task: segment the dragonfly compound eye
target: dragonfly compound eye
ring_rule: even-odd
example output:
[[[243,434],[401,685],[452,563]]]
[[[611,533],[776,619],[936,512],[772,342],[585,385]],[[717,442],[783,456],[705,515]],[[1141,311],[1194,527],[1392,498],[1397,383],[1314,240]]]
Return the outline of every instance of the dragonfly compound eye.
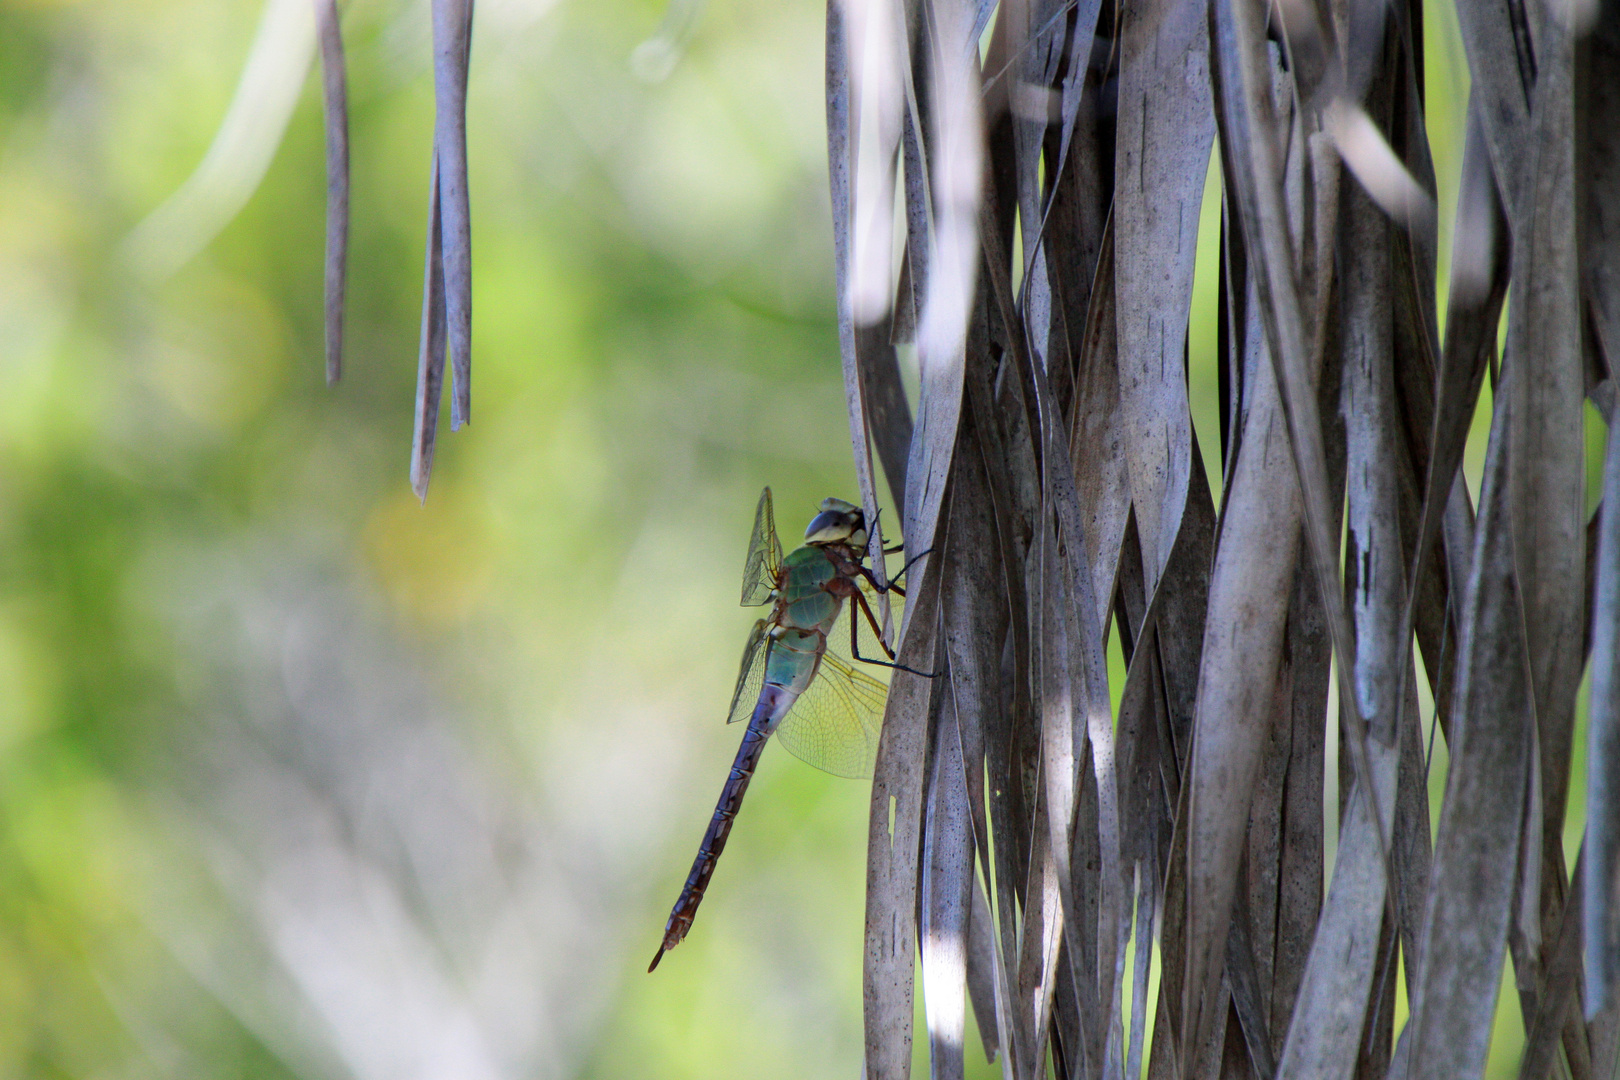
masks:
[[[861,509],[839,500],[828,499],[824,501],[822,511],[813,518],[806,530],[804,543],[812,545],[824,545],[836,543],[849,543],[858,535],[865,536],[864,515]]]

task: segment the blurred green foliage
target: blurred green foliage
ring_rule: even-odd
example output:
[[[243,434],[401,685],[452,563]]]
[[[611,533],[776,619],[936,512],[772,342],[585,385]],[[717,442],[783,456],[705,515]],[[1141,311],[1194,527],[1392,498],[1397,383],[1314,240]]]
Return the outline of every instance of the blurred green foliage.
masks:
[[[857,1061],[865,794],[771,753],[697,931],[652,980],[642,974],[734,746],[719,717],[751,615],[731,607],[757,489],[771,482],[789,530],[824,496],[852,490],[832,308],[821,94],[819,4],[711,3],[665,82],[638,81],[629,56],[661,23],[658,2],[479,4],[470,113],[475,267],[474,424],[443,439],[427,505],[417,506],[406,481],[432,118],[428,6],[409,0],[354,0],[344,6],[352,113],[354,208],[345,381],[323,386],[319,328],[324,177],[318,82],[311,73],[266,174],[238,215],[170,277],[146,275],[127,237],[193,173],[225,116],[262,14],[250,0],[9,0],[0,6],[0,875],[0,1076],[389,1075],[363,1048],[371,1019],[346,1019],[288,957],[263,851],[216,764],[258,741],[277,744],[300,707],[287,655],[309,608],[281,604],[310,581],[313,610],[351,629],[336,653],[383,657],[413,678],[425,723],[465,748],[475,789],[534,829],[507,869],[543,862],[567,881],[562,898],[524,900],[536,925],[597,924],[586,940],[544,941],[508,981],[535,1019],[503,1020],[486,983],[497,918],[469,919],[486,944],[459,942],[445,914],[412,922],[501,1075],[840,1075]],[[312,745],[343,744],[342,715],[329,715]],[[349,964],[358,987],[399,973]],[[303,770],[311,806],[328,796]]]

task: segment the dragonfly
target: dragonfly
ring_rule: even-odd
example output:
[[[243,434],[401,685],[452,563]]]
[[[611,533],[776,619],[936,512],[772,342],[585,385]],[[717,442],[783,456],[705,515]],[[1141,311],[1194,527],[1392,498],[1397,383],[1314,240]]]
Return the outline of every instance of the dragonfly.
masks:
[[[868,534],[863,508],[837,498],[824,499],[806,530],[803,545],[784,557],[776,532],[771,490],[767,486],[760,497],[744,570],[741,604],[747,606],[772,605],[769,615],[756,622],[746,644],[727,722],[749,721],[739,749],[684,886],[668,918],[662,943],[647,970],[653,972],[664,955],[687,936],[767,741],[774,734],[796,757],[835,775],[855,778],[871,775],[888,685],[855,666],[855,662],[931,676],[898,663],[884,633],[900,610],[903,587],[878,578],[865,563]],[[869,625],[886,660],[860,655],[860,623]],[[843,650],[841,620],[848,625],[848,651]]]

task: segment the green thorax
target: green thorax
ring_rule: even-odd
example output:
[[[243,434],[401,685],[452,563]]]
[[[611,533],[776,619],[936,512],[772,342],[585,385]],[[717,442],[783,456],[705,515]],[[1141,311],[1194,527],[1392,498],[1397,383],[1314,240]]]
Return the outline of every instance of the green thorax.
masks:
[[[824,550],[811,546],[803,546],[791,552],[783,559],[780,572],[777,623],[781,627],[826,633],[830,631],[840,612],[841,599],[826,590],[826,586],[838,576],[836,568]]]

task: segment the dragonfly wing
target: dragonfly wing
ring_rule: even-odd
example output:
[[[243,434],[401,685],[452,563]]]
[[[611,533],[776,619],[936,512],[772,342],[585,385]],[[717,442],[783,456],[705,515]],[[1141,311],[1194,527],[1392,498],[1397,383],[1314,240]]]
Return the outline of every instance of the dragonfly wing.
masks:
[[[887,669],[853,663],[837,642],[830,638],[816,677],[785,718],[775,735],[791,753],[808,763],[834,775],[855,778],[870,776],[875,760],[882,716],[888,694]],[[883,681],[873,675],[881,673]]]
[[[756,511],[756,517],[744,569],[741,599],[742,606],[758,606],[766,603],[777,586],[782,558],[782,548],[776,533],[771,489],[767,486],[762,492]]]
[[[762,619],[756,622],[743,652],[738,678],[728,715],[728,724],[749,719],[757,702],[763,682],[767,649],[766,621]]]

